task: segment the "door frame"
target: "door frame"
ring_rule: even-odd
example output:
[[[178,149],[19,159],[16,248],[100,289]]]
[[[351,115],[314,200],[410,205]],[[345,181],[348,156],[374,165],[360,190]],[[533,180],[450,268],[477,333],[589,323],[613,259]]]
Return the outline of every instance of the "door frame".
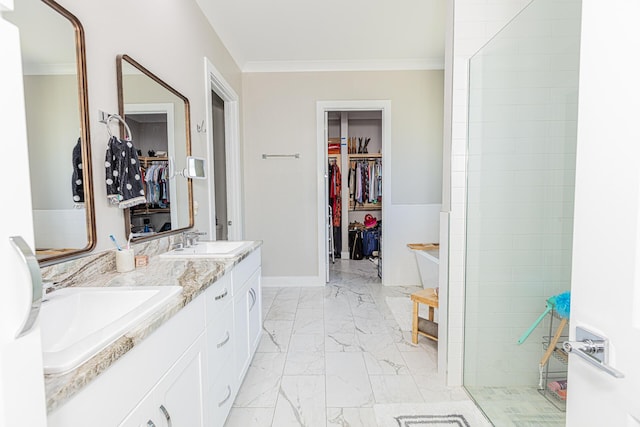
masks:
[[[240,151],[239,98],[237,94],[209,59],[204,57],[206,98],[204,127],[206,136],[208,169],[209,178],[207,182],[209,215],[208,222],[210,240],[215,240],[216,234],[214,162],[213,137],[212,100],[211,92],[216,93],[224,102],[225,149],[226,165],[227,197],[227,219],[232,225],[227,227],[229,240],[242,240],[244,236],[242,208],[242,180],[240,160]]]
[[[174,103],[132,103],[124,105],[125,120],[128,114],[132,115],[141,114],[166,114],[167,120],[167,156],[169,160],[170,174],[170,178],[175,184],[175,178],[176,174],[175,167],[176,162],[175,155],[175,148]],[[178,209],[171,209],[170,216],[171,224],[178,224]],[[176,185],[169,185],[169,191],[170,193],[169,200],[173,201],[177,200],[176,189]]]
[[[391,100],[367,100],[329,101],[317,101],[316,105],[317,141],[317,207],[318,262],[317,279],[319,284],[325,284],[326,259],[328,232],[326,225],[328,220],[328,211],[326,207],[325,181],[326,167],[328,160],[328,142],[325,138],[325,112],[336,111],[342,112],[357,111],[381,111],[382,117],[382,150],[383,160],[382,164],[383,182],[382,215],[383,220],[388,222],[385,216],[385,212],[389,212],[391,180],[390,174],[391,148]],[[382,267],[382,284],[386,283],[386,278],[389,270]],[[382,242],[386,237],[386,227],[382,227]],[[341,147],[346,147],[346,141],[341,141]]]

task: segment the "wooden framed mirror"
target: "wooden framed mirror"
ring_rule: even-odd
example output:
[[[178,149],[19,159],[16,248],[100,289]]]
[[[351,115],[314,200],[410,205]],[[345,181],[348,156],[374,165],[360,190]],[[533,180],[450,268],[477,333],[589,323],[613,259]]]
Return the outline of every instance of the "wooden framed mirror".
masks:
[[[5,18],[15,24],[20,31],[23,66],[25,102],[36,257],[42,266],[53,264],[92,250],[95,246],[95,219],[90,144],[84,31],[80,21],[71,13],[53,0],[21,0],[16,2],[14,11],[5,13]],[[86,227],[78,227],[78,223],[85,223]]]
[[[187,157],[191,155],[190,123],[190,111],[188,99],[135,60],[127,55],[118,55],[117,62],[119,115],[123,117],[132,133],[132,142],[137,151],[142,170],[146,202],[132,207],[125,210],[125,229],[126,235],[132,234],[132,241],[138,242],[155,238],[163,235],[177,233],[194,226],[193,209],[192,182],[176,171],[183,171],[186,167]]]

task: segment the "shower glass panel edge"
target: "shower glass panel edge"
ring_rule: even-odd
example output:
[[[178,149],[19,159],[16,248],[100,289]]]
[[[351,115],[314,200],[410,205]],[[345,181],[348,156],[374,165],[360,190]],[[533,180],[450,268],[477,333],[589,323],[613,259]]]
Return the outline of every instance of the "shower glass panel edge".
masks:
[[[536,422],[542,425],[564,425],[563,404],[554,405],[537,390],[540,378],[539,363],[550,327],[548,315],[521,346],[517,344],[518,338],[545,309],[546,299],[570,288],[576,138],[581,0],[534,0],[469,60],[468,130],[467,141],[465,238],[464,385],[478,405],[497,426]],[[564,369],[562,362],[553,359],[548,366],[561,377]]]

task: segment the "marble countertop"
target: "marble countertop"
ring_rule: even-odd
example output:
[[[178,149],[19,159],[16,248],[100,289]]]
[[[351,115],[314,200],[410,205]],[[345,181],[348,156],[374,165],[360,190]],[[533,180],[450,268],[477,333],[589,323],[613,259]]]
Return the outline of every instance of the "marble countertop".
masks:
[[[45,374],[45,389],[48,413],[60,406],[112,365],[116,361],[148,336],[237,264],[262,245],[262,241],[255,241],[249,248],[235,258],[164,259],[157,256],[163,252],[162,248],[145,248],[141,251],[149,253],[148,265],[126,273],[116,273],[112,250],[93,257],[83,264],[76,261],[71,274],[65,269],[65,280],[57,280],[54,289],[71,286],[113,287],[126,286],[182,286],[183,292],[164,306],[162,310],[124,333],[121,337],[86,362],[69,372],[61,374]],[[43,273],[44,280],[61,277],[61,271],[47,271]]]

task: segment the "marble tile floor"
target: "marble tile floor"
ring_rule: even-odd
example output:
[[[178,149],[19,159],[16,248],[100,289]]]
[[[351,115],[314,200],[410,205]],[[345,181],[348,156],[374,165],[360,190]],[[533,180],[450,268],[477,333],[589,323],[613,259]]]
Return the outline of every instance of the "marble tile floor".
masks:
[[[436,343],[421,336],[418,345],[412,345],[410,332],[401,330],[385,301],[385,297],[407,297],[419,288],[411,287],[383,287],[377,275],[376,265],[368,260],[355,261],[338,259],[332,267],[331,282],[324,288],[263,288],[264,327],[262,339],[227,421],[225,427],[298,426],[313,427],[354,426],[373,427],[377,426],[373,405],[389,403],[416,403],[461,400],[470,400],[463,388],[449,388],[437,373]]]
[[[469,392],[473,398],[491,420],[495,426],[504,427],[565,427],[565,413],[559,409],[542,396],[535,387],[468,387]]]

